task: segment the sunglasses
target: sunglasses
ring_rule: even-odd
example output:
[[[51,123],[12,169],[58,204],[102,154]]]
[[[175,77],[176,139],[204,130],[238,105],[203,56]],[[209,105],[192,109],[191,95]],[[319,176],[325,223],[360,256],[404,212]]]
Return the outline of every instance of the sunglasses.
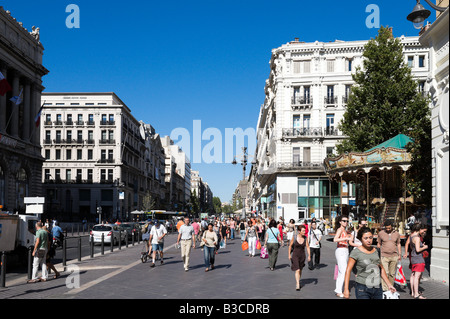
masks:
[[[341,220],[341,222],[348,222],[348,220]]]

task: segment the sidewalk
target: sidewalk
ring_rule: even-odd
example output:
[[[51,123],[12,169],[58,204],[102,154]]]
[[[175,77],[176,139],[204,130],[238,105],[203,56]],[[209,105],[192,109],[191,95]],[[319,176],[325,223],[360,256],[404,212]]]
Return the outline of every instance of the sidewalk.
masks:
[[[216,255],[215,270],[204,273],[203,252],[198,247],[192,251],[189,272],[184,271],[179,249],[175,249],[176,234],[171,234],[165,240],[164,266],[157,262],[155,268],[150,268],[150,262],[143,264],[139,258],[142,244],[116,250],[112,253],[105,251],[105,256],[97,255],[93,258],[83,258],[81,262],[73,261],[68,264],[68,270],[74,265],[79,266],[80,276],[76,277],[66,272],[58,279],[36,284],[26,284],[26,276],[6,283],[7,288],[0,290],[0,298],[25,299],[55,298],[60,299],[190,299],[303,299],[337,299],[333,292],[335,284],[333,277],[335,261],[334,252],[335,244],[325,240],[323,244],[320,269],[311,271],[305,266],[301,282],[302,288],[300,292],[295,291],[294,273],[290,270],[287,246],[280,249],[276,270],[272,272],[268,267],[268,260],[259,259],[259,250],[254,258],[248,257],[248,253],[242,251],[240,239],[229,241],[227,246]],[[421,283],[424,295],[430,299],[449,299],[448,285],[428,279]],[[412,299],[409,295],[409,289],[399,290],[402,299]],[[409,270],[406,264],[405,275],[409,281]],[[71,288],[79,279],[79,288]],[[56,265],[58,270],[62,269],[62,265]],[[350,298],[354,298],[354,292]]]

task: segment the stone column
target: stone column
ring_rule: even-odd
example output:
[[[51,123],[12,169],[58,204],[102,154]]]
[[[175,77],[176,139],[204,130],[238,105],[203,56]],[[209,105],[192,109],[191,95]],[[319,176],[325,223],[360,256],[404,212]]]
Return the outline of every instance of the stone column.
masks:
[[[10,131],[12,136],[17,137],[18,137],[19,127],[19,106],[14,103],[15,102],[9,101],[8,101],[11,105],[11,118],[10,125],[11,129]],[[13,76],[12,85],[13,96],[18,96],[20,92],[20,76],[18,72],[14,70]]]
[[[30,118],[31,118],[33,112],[31,112],[32,108],[31,107],[31,100],[30,96],[31,92],[30,83],[27,79],[24,85],[23,98],[24,99],[23,104],[24,102],[23,109],[23,134],[22,136],[23,140],[28,141],[30,138],[30,132],[31,127],[30,122],[32,122]]]
[[[42,89],[40,85],[36,84],[32,90],[33,101],[31,105],[32,105],[31,110],[32,108],[33,120],[33,126],[34,124],[34,119],[37,114],[38,113],[41,106],[41,95]],[[31,142],[37,146],[40,147],[40,127],[42,127],[43,123],[42,119],[41,122],[39,129],[34,127],[34,133],[32,137]]]

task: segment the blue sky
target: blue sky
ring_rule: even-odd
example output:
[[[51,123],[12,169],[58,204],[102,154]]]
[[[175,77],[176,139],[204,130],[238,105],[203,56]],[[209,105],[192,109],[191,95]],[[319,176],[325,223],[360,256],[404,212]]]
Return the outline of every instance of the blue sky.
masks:
[[[203,129],[214,127],[224,132],[225,128],[247,128],[256,126],[260,106],[264,101],[264,85],[269,73],[271,50],[297,38],[303,41],[365,40],[377,36],[378,29],[366,27],[366,7],[371,4],[379,6],[381,26],[393,26],[394,36],[415,36],[419,33],[406,18],[415,5],[415,0],[286,1],[245,0],[237,1],[167,1],[45,0],[5,0],[0,4],[29,30],[34,25],[40,27],[41,41],[44,46],[44,66],[51,72],[42,79],[47,92],[115,92],[130,108],[137,119],[152,124],[160,135],[169,135],[174,128],[182,127],[192,131],[193,120],[201,120]],[[210,185],[215,195],[228,202],[243,172],[240,165],[235,167],[230,164],[201,164],[192,165]],[[80,29],[66,28],[66,7],[73,3],[80,7]]]

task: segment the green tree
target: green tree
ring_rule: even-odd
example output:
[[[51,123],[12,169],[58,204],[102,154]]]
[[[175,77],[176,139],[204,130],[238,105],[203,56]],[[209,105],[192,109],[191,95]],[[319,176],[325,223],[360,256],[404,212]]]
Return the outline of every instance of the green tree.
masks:
[[[219,197],[213,197],[213,204],[214,212],[215,214],[219,214],[222,213],[221,201]]]
[[[190,200],[192,207],[192,212],[194,215],[198,215],[200,212],[200,204],[199,199],[196,193],[196,190],[194,190],[191,194]]]
[[[404,134],[414,139],[416,143],[408,146],[413,158],[413,166],[408,174],[408,190],[417,196],[424,193],[423,189],[428,188],[424,191],[431,193],[431,172],[431,147],[431,118],[428,99],[418,91],[418,82],[413,79],[410,68],[406,65],[403,55],[403,48],[400,40],[393,37],[390,28],[381,27],[377,37],[366,44],[363,55],[363,67],[358,67],[353,77],[355,84],[352,88],[347,107],[339,128],[349,138],[342,141],[337,147],[338,153],[349,152],[363,152],[399,134]],[[415,175],[420,171],[420,176]],[[422,195],[422,200],[427,201]]]

